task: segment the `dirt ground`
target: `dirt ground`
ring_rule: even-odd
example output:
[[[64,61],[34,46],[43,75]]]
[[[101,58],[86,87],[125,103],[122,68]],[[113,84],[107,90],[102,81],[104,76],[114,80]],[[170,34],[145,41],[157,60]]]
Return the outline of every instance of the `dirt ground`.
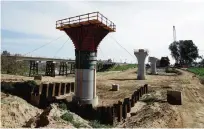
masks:
[[[70,74],[68,77],[64,76],[57,76],[53,78],[54,77],[45,76],[44,75],[41,81],[42,82],[46,82],[44,83],[49,82],[69,82],[74,81],[74,76],[75,76],[74,74]],[[10,81],[14,82],[18,82],[30,80],[34,80],[34,77],[28,77],[16,75],[2,74],[1,75],[1,81],[9,82]]]
[[[122,100],[126,97],[130,97],[130,96],[136,89],[145,84],[148,84],[150,88],[150,92],[142,97],[142,99],[138,102],[135,105],[131,110],[131,112],[126,120],[117,126],[118,127],[176,127],[180,128],[185,127],[193,128],[198,127],[204,127],[204,85],[200,84],[199,80],[196,78],[192,78],[193,74],[186,71],[179,70],[182,72],[182,75],[165,74],[159,75],[146,75],[146,80],[136,80],[136,69],[129,69],[129,70],[121,72],[118,71],[110,72],[97,73],[97,94],[99,98],[99,105],[110,105],[119,101],[117,100]],[[166,94],[167,90],[177,90],[182,92],[182,105],[171,105],[166,102]],[[24,77],[8,75],[2,75],[2,80],[6,81],[31,80],[34,78],[28,77]],[[62,81],[64,82],[74,80],[73,74],[71,77],[58,77],[54,78],[48,77],[43,77],[44,81],[48,81],[57,82]],[[120,91],[110,91],[112,84],[120,84]],[[148,98],[153,98],[153,100],[149,102],[142,101]]]
[[[180,128],[184,127],[187,128],[204,127],[204,85],[200,84],[199,78],[192,78],[193,74],[186,71],[178,70],[182,72],[182,75],[169,75],[165,74],[159,75],[146,75],[146,80],[136,80],[136,69],[132,69],[124,72],[103,73],[97,77],[97,94],[100,99],[100,104],[107,105],[122,99],[125,97],[129,97],[139,86],[146,84],[150,85],[151,91],[148,95],[144,95],[143,98],[147,97],[152,96],[158,100],[150,104],[145,103],[141,101],[137,103],[131,112],[136,114],[135,116],[131,116],[124,122],[117,127],[175,127]],[[168,104],[166,101],[166,94],[167,90],[174,90],[181,91],[182,95],[182,105],[178,106]],[[108,91],[113,83],[120,85],[120,91]]]
[[[3,128],[18,128],[22,127],[31,128],[35,128],[40,118],[40,116],[43,112],[43,110],[33,106],[21,98],[19,98],[19,97],[7,94],[1,92],[1,118],[0,127]],[[46,126],[42,126],[42,127],[47,128],[75,128],[72,123],[71,123],[60,118],[60,116],[67,112],[67,110],[60,109],[57,104],[51,104],[51,109],[47,117],[47,118],[49,122]],[[74,122],[75,121],[79,123],[85,127],[90,128],[87,121],[83,119],[79,116],[74,113],[70,113],[73,115]],[[41,125],[44,123],[46,123],[44,119],[43,121],[41,118]]]
[[[29,104],[24,100],[16,96],[11,95],[7,94],[5,94],[1,92],[1,127],[13,128],[18,127],[22,127],[25,123],[28,120],[33,117],[34,117],[39,114],[43,111]]]

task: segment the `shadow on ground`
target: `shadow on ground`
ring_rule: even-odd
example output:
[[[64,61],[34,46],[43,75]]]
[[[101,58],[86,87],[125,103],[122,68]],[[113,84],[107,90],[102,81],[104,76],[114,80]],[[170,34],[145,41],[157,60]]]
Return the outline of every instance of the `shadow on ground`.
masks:
[[[126,79],[124,78],[122,79],[108,79],[111,80],[120,81],[133,80],[138,80],[135,78],[130,78]]]

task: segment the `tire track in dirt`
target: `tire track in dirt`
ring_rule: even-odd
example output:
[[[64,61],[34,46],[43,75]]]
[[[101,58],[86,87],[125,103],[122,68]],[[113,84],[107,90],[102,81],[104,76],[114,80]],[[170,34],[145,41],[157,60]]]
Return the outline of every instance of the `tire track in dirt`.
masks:
[[[204,85],[200,84],[199,80],[196,77],[195,79],[193,78],[192,77],[193,74],[186,71],[180,70],[183,74],[179,77],[179,80],[189,80],[190,83],[182,84],[181,82],[180,86],[183,90],[182,91],[182,98],[183,104],[177,108],[181,116],[183,123],[183,127],[193,128],[198,127],[204,127]]]

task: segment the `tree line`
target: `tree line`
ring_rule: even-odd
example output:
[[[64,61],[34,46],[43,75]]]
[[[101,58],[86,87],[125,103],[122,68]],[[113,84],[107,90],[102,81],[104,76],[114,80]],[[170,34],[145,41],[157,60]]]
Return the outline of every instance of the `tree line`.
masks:
[[[7,51],[3,51],[1,54],[1,73],[6,74],[11,74],[26,75],[29,71],[29,62],[23,61],[17,61],[13,58],[6,57],[6,56],[10,56],[11,54],[11,53]],[[16,56],[22,56],[19,54],[14,54],[14,58]]]
[[[193,64],[192,63],[196,61],[196,59],[202,59],[200,63],[203,64],[204,64],[204,59],[199,55],[198,51],[199,51],[198,47],[194,44],[192,40],[181,40],[179,41],[175,41],[169,45],[169,49],[171,52],[172,57],[175,59],[175,65],[181,65],[179,66],[185,65],[189,66]]]

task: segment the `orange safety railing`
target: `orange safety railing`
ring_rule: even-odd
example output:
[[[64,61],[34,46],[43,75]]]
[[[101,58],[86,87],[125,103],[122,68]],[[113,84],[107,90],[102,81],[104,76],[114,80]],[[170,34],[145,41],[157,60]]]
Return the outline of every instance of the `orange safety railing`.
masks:
[[[116,26],[113,22],[109,20],[104,16],[101,13],[97,12],[94,12],[90,13],[77,16],[64,19],[63,19],[56,21],[56,28],[62,27],[66,25],[73,24],[77,24],[75,23],[81,24],[79,23],[89,21],[93,20],[97,20],[102,24],[103,24],[108,27],[115,31],[116,27]]]

